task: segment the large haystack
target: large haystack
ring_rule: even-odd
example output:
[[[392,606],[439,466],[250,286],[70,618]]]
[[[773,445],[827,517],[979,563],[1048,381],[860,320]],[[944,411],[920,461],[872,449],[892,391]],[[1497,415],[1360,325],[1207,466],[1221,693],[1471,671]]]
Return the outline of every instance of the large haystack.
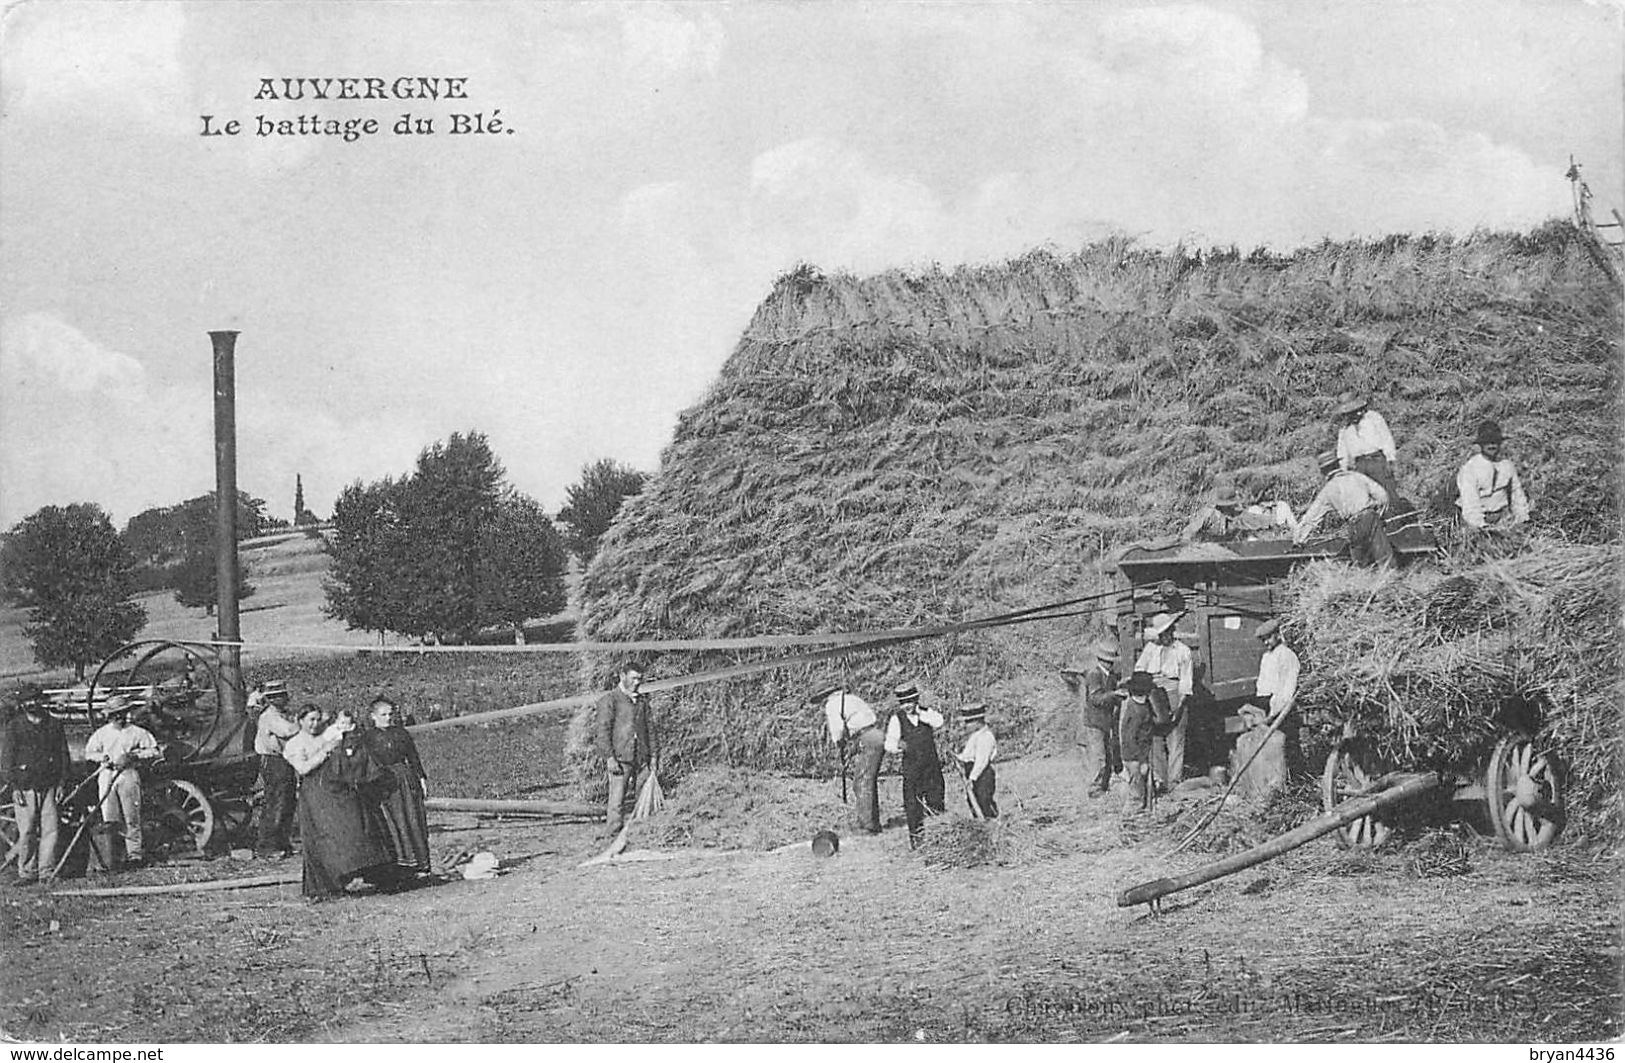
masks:
[[[1401,485],[1423,499],[1454,473],[1481,418],[1501,418],[1543,523],[1582,543],[1616,540],[1620,301],[1566,225],[1554,223],[1533,233],[1324,245],[1285,257],[1157,253],[1108,242],[1064,259],[1040,251],[1005,265],[852,278],[802,268],[782,278],[761,306],[709,394],[683,416],[652,487],[628,502],[584,580],[584,635],[613,640],[852,630],[951,620],[1085,594],[1112,578],[1099,559],[1115,545],[1174,530],[1223,471],[1235,472],[1243,489],[1282,489],[1301,509],[1318,482],[1313,457],[1335,439],[1328,416],[1338,391],[1368,388],[1399,436]],[[838,666],[786,670],[656,698],[669,727],[667,762],[705,761],[802,771],[831,767],[801,696],[817,681],[845,677],[867,697],[909,674],[924,676],[950,703],[987,699],[1005,747],[1017,746],[1063,702],[1055,669],[1101,621],[1082,617],[946,639],[848,659]],[[655,677],[735,663],[749,657],[674,655],[653,663]],[[616,662],[597,659],[592,679],[602,683]]]

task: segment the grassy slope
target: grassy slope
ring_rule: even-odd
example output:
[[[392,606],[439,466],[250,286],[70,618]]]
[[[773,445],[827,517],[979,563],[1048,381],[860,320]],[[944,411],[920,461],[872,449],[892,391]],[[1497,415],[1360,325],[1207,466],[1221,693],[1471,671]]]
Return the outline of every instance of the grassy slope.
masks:
[[[590,637],[612,639],[839,630],[954,619],[1078,595],[1106,585],[1101,555],[1115,545],[1175,529],[1221,471],[1234,470],[1244,490],[1281,489],[1301,510],[1316,488],[1315,454],[1335,442],[1328,416],[1339,390],[1366,388],[1397,433],[1401,485],[1423,498],[1454,472],[1480,419],[1500,418],[1545,526],[1583,541],[1617,539],[1620,302],[1563,225],[1531,233],[1325,245],[1284,258],[1182,257],[1107,243],[1062,260],[1040,252],[999,267],[825,278],[808,269],[784,277],[761,307],[709,395],[684,415],[652,488],[629,502],[584,581],[584,626]],[[991,700],[996,723],[1018,743],[1061,704],[1053,669],[1099,621],[1083,618],[923,644],[826,669],[795,669],[696,690],[673,701],[669,747],[686,757],[802,770],[822,766],[811,717],[796,704],[810,683],[842,673],[867,694],[918,673],[949,699]],[[726,661],[683,658],[655,663],[655,674],[687,672]]]

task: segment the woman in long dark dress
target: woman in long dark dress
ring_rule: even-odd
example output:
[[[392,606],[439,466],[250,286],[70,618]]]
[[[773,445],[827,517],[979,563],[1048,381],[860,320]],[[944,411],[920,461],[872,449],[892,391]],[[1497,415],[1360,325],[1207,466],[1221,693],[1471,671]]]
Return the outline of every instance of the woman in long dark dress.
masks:
[[[380,889],[391,889],[401,877],[378,827],[367,794],[390,774],[373,762],[350,714],[342,712],[324,731],[321,727],[323,712],[318,706],[305,705],[299,715],[300,734],[288,739],[283,755],[300,775],[297,815],[304,858],[302,893],[316,899],[340,895],[349,881],[359,876]]]
[[[407,868],[422,872],[430,871],[430,859],[425,802],[427,791],[427,779],[412,736],[398,723],[397,707],[387,697],[379,696],[370,705],[371,725],[366,732],[366,743],[373,760],[393,774],[395,785],[382,797],[379,806],[386,835],[397,862]]]

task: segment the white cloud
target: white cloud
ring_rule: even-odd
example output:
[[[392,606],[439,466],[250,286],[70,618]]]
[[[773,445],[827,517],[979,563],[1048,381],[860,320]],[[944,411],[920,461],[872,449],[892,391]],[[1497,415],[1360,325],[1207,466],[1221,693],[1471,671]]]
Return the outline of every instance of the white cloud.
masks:
[[[911,176],[884,172],[858,153],[828,138],[809,138],[778,146],[755,157],[750,168],[749,226],[753,240],[784,255],[803,258],[832,267],[874,269],[930,255],[939,249],[944,209],[933,189]]]
[[[35,312],[6,320],[0,328],[0,378],[8,395],[43,384],[53,384],[70,392],[83,393],[107,385],[141,388],[145,372],[139,362],[129,356],[102,346],[51,314]]]
[[[144,508],[170,504],[213,489],[213,390],[204,384],[166,385],[154,381],[137,359],[98,344],[67,323],[42,312],[7,320],[0,332],[0,453],[6,455],[0,485],[0,530],[43,505],[95,500],[122,522]],[[421,445],[409,428],[390,418],[335,419],[290,395],[238,403],[239,485],[247,491],[272,494],[271,512],[290,516],[293,475],[302,470],[311,507],[324,507],[343,484],[329,481],[333,455],[342,453],[347,474],[371,479],[406,471]],[[286,482],[287,498],[276,492]]]
[[[657,79],[673,75],[710,74],[716,71],[725,50],[726,34],[716,16],[708,11],[681,10],[662,5],[640,3],[623,8],[620,15],[626,69],[632,72]]]
[[[19,4],[6,14],[4,27],[5,91],[8,113],[52,116],[62,108],[90,110],[103,117],[132,116],[154,128],[173,133],[193,133],[182,48],[186,24],[183,6],[175,3],[79,3]]]

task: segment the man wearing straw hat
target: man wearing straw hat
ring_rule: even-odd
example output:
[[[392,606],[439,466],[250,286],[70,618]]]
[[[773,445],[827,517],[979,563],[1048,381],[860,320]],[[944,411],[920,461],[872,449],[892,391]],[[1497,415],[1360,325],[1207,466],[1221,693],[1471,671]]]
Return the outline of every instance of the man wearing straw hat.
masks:
[[[259,756],[263,794],[255,848],[256,856],[266,858],[291,856],[290,833],[296,809],[298,775],[283,754],[287,741],[301,732],[298,723],[286,715],[291,696],[284,680],[270,680],[256,686],[264,706],[257,719],[254,752]]]
[[[10,789],[17,831],[17,879],[20,884],[51,880],[57,860],[60,794],[70,760],[63,725],[48,713],[37,686],[20,690],[14,698],[21,711],[6,722],[0,753],[0,789]]]
[[[627,665],[621,669],[617,686],[603,695],[595,705],[595,734],[597,751],[604,757],[608,779],[607,816],[607,834],[619,833],[624,821],[624,808],[629,781],[635,793],[643,772],[658,770],[653,755],[647,699],[641,694],[642,670],[634,665]]]
[[[1335,451],[1340,469],[1360,472],[1379,483],[1396,504],[1400,494],[1393,470],[1397,455],[1394,439],[1384,418],[1380,413],[1369,408],[1369,401],[1363,396],[1351,391],[1341,394],[1334,416],[1340,425]]]
[[[139,865],[144,861],[142,824],[141,820],[142,786],[140,770],[143,763],[158,759],[161,754],[156,738],[144,728],[129,722],[131,705],[123,695],[116,693],[107,699],[102,710],[109,721],[90,735],[83,753],[86,760],[99,765],[98,786],[103,822],[122,824],[127,865]]]
[[[878,785],[879,770],[885,751],[884,737],[879,729],[876,713],[862,698],[847,691],[839,684],[819,690],[808,700],[823,707],[830,741],[839,744],[843,758],[850,742],[857,742],[857,760],[854,782],[855,804],[854,816],[860,829],[872,834],[880,833]]]
[[[918,685],[912,681],[905,681],[893,689],[897,707],[888,721],[884,744],[885,751],[902,755],[903,800],[911,847],[918,846],[926,812],[941,814],[945,809],[945,786],[934,734],[944,723],[941,713],[922,707]]]
[[[1486,420],[1478,429],[1475,440],[1478,450],[1460,468],[1457,475],[1457,504],[1463,523],[1474,530],[1491,530],[1502,529],[1525,522],[1529,517],[1529,503],[1513,462],[1502,457],[1503,433],[1498,423]]]
[[[1379,483],[1362,473],[1341,468],[1334,452],[1323,452],[1319,458],[1320,469],[1327,478],[1316,497],[1304,514],[1293,537],[1295,543],[1305,543],[1326,517],[1334,515],[1345,522],[1351,557],[1356,563],[1374,567],[1390,567],[1394,565],[1394,556],[1383,522],[1383,514],[1390,501],[1388,493]]]
[[[1290,507],[1281,502],[1245,503],[1231,480],[1222,478],[1216,482],[1212,501],[1193,516],[1177,538],[1157,540],[1147,545],[1147,549],[1165,549],[1175,545],[1200,541],[1228,541],[1250,536],[1266,537],[1280,534],[1280,528],[1292,529],[1294,520]]]
[[[998,810],[995,797],[996,777],[993,762],[997,754],[996,736],[986,721],[986,705],[979,703],[961,710],[960,718],[966,725],[974,728],[956,758],[969,788],[969,796],[981,817],[987,819],[997,818]]]
[[[1119,689],[1119,679],[1115,667],[1120,655],[1115,640],[1103,638],[1093,649],[1095,660],[1091,666],[1062,668],[1063,679],[1074,693],[1081,691],[1083,705],[1079,741],[1082,747],[1088,799],[1098,798],[1108,791],[1112,773],[1110,752],[1121,700],[1126,694]]]
[[[1167,696],[1170,720],[1160,727],[1152,748],[1151,763],[1156,787],[1166,790],[1178,785],[1183,778],[1187,715],[1184,704],[1194,690],[1194,662],[1189,646],[1177,637],[1176,628],[1178,615],[1161,612],[1152,617],[1145,629],[1146,643],[1135,663],[1134,671],[1150,673],[1155,686]]]
[[[1241,707],[1237,712],[1251,728],[1267,728],[1278,721],[1277,730],[1282,736],[1283,772],[1298,770],[1300,757],[1297,720],[1289,715],[1293,710],[1302,666],[1297,655],[1283,640],[1280,619],[1271,618],[1258,627],[1254,635],[1264,646],[1256,682],[1254,702]]]

